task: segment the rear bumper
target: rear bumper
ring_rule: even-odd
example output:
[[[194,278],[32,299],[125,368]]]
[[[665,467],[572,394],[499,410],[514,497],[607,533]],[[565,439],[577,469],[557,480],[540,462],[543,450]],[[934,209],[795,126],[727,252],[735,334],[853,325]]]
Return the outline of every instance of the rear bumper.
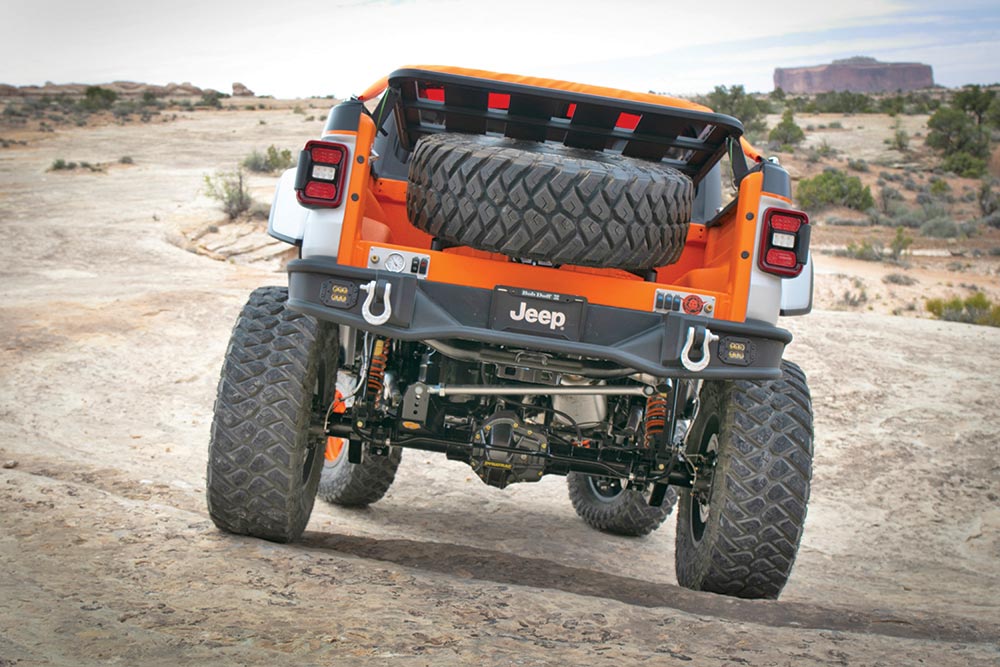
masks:
[[[599,360],[595,365],[605,368],[621,367],[658,376],[715,379],[776,379],[781,376],[780,363],[785,345],[793,338],[788,331],[762,323],[737,323],[674,312],[654,313],[585,303],[579,340],[491,329],[492,290],[419,280],[414,276],[341,265],[331,258],[296,259],[289,263],[289,308],[320,319],[397,339],[413,341],[475,341],[507,349],[540,351],[574,358],[562,368],[571,373],[574,362],[582,369],[594,366],[586,360]],[[721,339],[710,344],[711,360],[705,369],[694,373],[681,364],[681,354],[690,327],[705,327]],[[384,285],[391,284],[391,316],[382,326],[368,323],[361,312],[366,293],[358,289],[373,280],[377,281],[379,295],[384,294]],[[330,299],[331,284],[350,297],[339,302]],[[722,347],[741,351],[729,352],[725,361],[719,356]],[[381,314],[381,303],[372,310]]]

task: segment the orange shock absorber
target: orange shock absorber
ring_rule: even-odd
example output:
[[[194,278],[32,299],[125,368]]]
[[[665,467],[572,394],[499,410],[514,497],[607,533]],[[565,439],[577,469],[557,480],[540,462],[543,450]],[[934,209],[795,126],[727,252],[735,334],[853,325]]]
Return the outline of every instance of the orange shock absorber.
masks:
[[[645,417],[645,427],[644,448],[657,447],[656,439],[663,433],[666,424],[667,408],[667,401],[666,394],[659,393],[648,397],[646,406]]]
[[[378,405],[381,401],[389,349],[388,341],[377,337],[373,345],[372,357],[369,367],[367,382],[368,395],[372,397],[371,400],[374,405]]]

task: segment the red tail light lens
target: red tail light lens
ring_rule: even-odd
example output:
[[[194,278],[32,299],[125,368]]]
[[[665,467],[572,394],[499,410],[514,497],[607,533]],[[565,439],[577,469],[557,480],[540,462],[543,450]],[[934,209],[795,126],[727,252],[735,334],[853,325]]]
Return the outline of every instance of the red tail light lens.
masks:
[[[324,141],[309,141],[300,154],[295,183],[298,201],[303,205],[309,207],[336,207],[340,205],[346,186],[347,169],[349,152],[345,145]]]
[[[784,277],[794,277],[799,275],[808,260],[810,230],[808,218],[803,212],[771,208],[765,212],[758,257],[758,263],[761,270]]]

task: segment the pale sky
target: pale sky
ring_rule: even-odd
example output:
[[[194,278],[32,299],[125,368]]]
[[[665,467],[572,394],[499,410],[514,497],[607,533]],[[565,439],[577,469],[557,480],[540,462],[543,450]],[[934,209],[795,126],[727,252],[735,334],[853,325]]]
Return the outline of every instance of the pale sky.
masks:
[[[125,80],[162,84],[185,81],[229,93],[235,80],[259,93],[285,97],[357,94],[382,75],[406,64],[445,64],[565,79],[636,90],[685,94],[707,92],[716,84],[742,84],[752,91],[771,91],[773,68],[819,64],[860,54],[892,62],[922,62],[933,66],[936,83],[948,86],[1000,82],[1000,4],[994,0],[838,0],[831,2],[757,0],[752,2],[649,0],[490,0],[250,0],[213,2],[209,0],[0,0],[0,82],[14,85]]]

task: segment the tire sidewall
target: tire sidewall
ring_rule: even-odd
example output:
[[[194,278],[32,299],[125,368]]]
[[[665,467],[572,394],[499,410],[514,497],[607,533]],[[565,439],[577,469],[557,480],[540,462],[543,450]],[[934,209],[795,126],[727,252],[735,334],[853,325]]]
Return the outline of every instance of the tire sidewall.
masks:
[[[682,585],[698,589],[712,566],[712,551],[718,539],[720,503],[725,503],[725,472],[730,465],[731,457],[730,429],[726,428],[727,411],[726,410],[729,382],[708,381],[702,388],[698,413],[688,436],[688,454],[701,454],[714,434],[718,439],[717,458],[710,490],[709,514],[700,539],[696,538],[693,513],[699,511],[699,504],[693,497],[690,489],[684,489],[679,495],[676,546],[678,556],[677,573]]]

